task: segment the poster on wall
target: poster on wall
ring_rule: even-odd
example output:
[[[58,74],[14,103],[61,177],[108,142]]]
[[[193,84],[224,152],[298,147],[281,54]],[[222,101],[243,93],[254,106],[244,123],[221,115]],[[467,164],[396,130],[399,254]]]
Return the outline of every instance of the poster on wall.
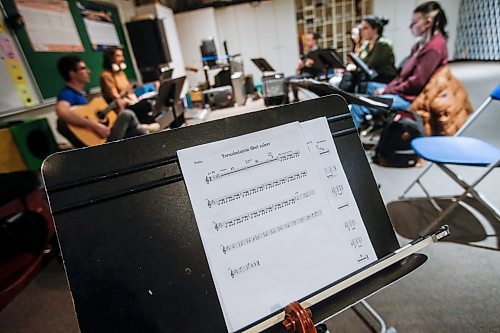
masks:
[[[32,45],[34,51],[41,52],[83,52],[84,49],[79,35],[67,2],[62,0],[15,0],[17,8],[25,23],[26,30]]]
[[[112,20],[112,13],[105,11],[84,6],[80,6],[80,11],[92,46],[94,50],[103,50],[107,47],[114,46],[121,46],[117,32]]]
[[[5,28],[0,15],[0,103],[0,113],[23,106],[31,106],[35,104],[35,100],[32,93],[19,51],[17,49],[14,41]]]

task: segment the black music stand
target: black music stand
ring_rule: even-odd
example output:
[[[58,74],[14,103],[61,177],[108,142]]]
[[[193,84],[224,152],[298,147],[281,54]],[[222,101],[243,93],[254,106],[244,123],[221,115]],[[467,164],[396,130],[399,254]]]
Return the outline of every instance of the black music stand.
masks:
[[[334,287],[374,268],[378,263],[391,262],[389,266],[364,278],[311,307],[314,322],[320,322],[350,306],[409,273],[424,263],[427,256],[420,254],[413,254],[404,260],[400,259],[399,245],[346,104],[342,97],[334,95],[196,125],[53,155],[45,161],[42,171],[56,226],[67,275],[81,332],[226,332],[226,326],[186,188],[175,153],[181,149],[245,134],[295,121],[302,121],[326,116],[348,179],[379,261],[365,267],[360,272],[333,283]],[[284,332],[282,325],[276,323],[265,332]]]
[[[252,58],[251,60],[259,69],[262,73],[269,72],[275,72],[275,69],[268,63],[266,59],[262,58]]]
[[[307,54],[306,57],[314,60],[315,67],[321,68],[323,72],[327,72],[330,69],[345,68],[344,62],[341,56],[337,53],[335,49],[318,49]]]
[[[348,55],[349,57],[360,70],[366,75],[368,79],[372,80],[378,76],[378,73],[374,70],[369,68],[369,66],[358,56],[353,52],[349,52]]]
[[[389,110],[392,105],[393,100],[389,98],[385,98],[373,96],[368,96],[360,94],[356,94],[350,93],[338,88],[325,83],[323,83],[313,79],[296,79],[290,81],[291,84],[301,88],[307,89],[321,97],[333,94],[337,94],[345,98],[348,104],[355,104],[364,106],[386,112]]]
[[[154,107],[153,108],[152,115],[160,124],[162,129],[170,126],[173,128],[180,126],[184,122],[183,118],[184,108],[180,99],[180,97],[186,76],[182,76],[177,78],[165,80],[161,83]]]

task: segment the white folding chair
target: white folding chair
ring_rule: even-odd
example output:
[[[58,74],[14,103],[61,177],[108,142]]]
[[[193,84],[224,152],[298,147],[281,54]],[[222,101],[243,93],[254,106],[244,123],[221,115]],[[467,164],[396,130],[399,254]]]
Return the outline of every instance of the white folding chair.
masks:
[[[476,111],[470,115],[468,120],[453,137],[443,137],[439,136],[418,138],[412,141],[412,146],[419,156],[430,162],[414,181],[408,187],[399,198],[403,199],[411,188],[416,184],[418,184],[432,204],[440,213],[438,217],[426,228],[420,233],[427,234],[437,227],[443,220],[447,216],[457,207],[462,200],[469,196],[474,198],[493,214],[496,219],[500,221],[500,212],[494,205],[487,201],[485,197],[475,190],[475,186],[480,182],[496,167],[500,166],[500,149],[478,139],[461,136],[464,131],[492,101],[500,101],[500,84],[490,93],[490,95]],[[465,190],[460,196],[454,198],[453,203],[443,210],[430,195],[421,182],[421,177],[435,164],[456,182]],[[454,165],[477,166],[485,167],[486,169],[475,181],[469,184],[463,180],[446,165]]]

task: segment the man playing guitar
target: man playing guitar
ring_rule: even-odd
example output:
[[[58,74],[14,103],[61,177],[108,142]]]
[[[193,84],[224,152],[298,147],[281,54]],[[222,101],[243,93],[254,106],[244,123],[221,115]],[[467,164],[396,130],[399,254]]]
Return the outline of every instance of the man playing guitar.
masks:
[[[125,109],[127,103],[122,97],[115,100],[116,107],[115,111],[117,115],[113,117],[113,121],[103,122],[97,120],[83,115],[73,108],[75,106],[87,105],[88,102],[82,93],[85,87],[90,81],[90,77],[91,71],[87,67],[84,61],[79,56],[69,55],[61,58],[58,62],[58,69],[63,78],[66,82],[66,86],[57,96],[56,112],[58,117],[57,128],[60,133],[65,137],[76,147],[83,147],[87,145],[70,129],[77,128],[86,130],[95,136],[102,139],[102,143],[145,134],[149,132],[141,126],[136,116],[132,111]]]

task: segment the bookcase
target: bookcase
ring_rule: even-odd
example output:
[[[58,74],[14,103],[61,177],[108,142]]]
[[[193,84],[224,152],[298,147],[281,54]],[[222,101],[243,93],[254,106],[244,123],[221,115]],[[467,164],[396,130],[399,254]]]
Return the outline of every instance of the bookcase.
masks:
[[[299,46],[301,53],[307,53],[308,51],[303,43],[306,33],[312,32],[316,32],[320,35],[319,44],[320,48],[327,48],[334,47],[344,58],[350,47],[350,32],[353,26],[365,16],[373,13],[373,0],[295,0],[297,32],[298,31]]]

